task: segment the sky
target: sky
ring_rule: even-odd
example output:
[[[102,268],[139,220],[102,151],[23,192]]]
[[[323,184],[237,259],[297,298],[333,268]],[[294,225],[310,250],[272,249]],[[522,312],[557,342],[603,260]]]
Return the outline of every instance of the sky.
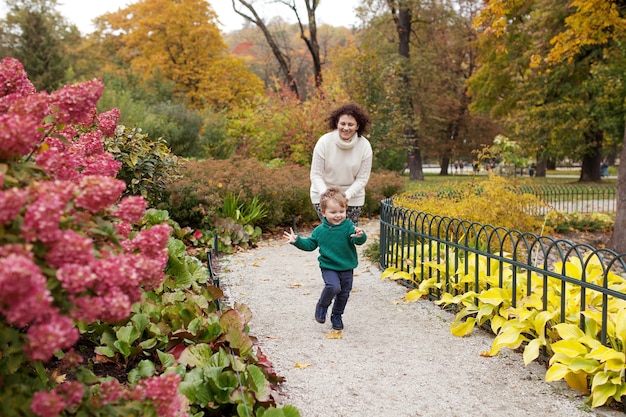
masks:
[[[131,4],[133,0],[58,0],[58,10],[70,23],[74,23],[84,35],[93,31],[92,19],[108,12],[114,12]],[[350,27],[356,24],[357,20],[354,8],[359,4],[359,0],[321,0],[316,12],[318,26],[325,23],[334,26],[343,26]],[[208,0],[215,11],[221,24],[220,29],[224,32],[240,29],[245,20],[233,11],[231,0]],[[276,6],[273,10],[264,10],[258,7],[259,14],[268,19],[281,13],[287,21],[291,22],[295,21],[290,10],[284,6],[280,7]],[[306,22],[306,14],[303,6],[301,17]],[[259,0],[255,2],[261,4]]]

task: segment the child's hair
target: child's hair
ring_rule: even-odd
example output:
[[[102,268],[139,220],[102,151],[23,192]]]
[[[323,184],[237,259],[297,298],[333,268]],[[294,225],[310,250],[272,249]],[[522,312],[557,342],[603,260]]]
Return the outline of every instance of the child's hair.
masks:
[[[325,211],[328,201],[332,200],[338,203],[342,207],[347,209],[348,205],[348,201],[343,192],[339,188],[333,187],[329,187],[325,192],[321,194],[320,199],[320,209],[322,212]]]

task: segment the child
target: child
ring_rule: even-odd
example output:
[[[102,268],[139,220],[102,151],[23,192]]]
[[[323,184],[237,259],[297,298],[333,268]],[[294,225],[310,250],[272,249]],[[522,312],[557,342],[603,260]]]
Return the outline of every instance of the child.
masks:
[[[319,323],[325,323],[328,309],[334,298],[331,316],[332,330],[339,331],[343,329],[342,316],[352,288],[353,280],[353,270],[358,264],[358,258],[355,245],[363,245],[367,238],[363,230],[355,226],[353,222],[346,218],[348,201],[343,193],[337,188],[330,187],[320,197],[320,210],[323,216],[321,225],[316,227],[309,238],[303,238],[294,233],[293,229],[284,232],[284,238],[299,249],[307,251],[312,251],[319,247],[319,255],[318,259],[325,285],[315,309],[315,320]]]

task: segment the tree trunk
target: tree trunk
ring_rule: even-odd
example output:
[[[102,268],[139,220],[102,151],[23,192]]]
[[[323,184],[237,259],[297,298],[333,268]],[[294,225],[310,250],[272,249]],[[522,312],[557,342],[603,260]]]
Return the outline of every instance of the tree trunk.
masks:
[[[538,162],[536,168],[536,174],[535,172],[536,177],[546,177],[547,169],[547,161],[545,160],[538,160]]]
[[[447,176],[449,175],[448,170],[450,162],[450,158],[451,159],[449,155],[445,155],[441,158],[440,167],[440,171],[439,175],[442,176]]]
[[[624,135],[625,144],[623,144],[620,156],[620,163],[618,169],[617,188],[616,197],[617,201],[615,222],[612,237],[606,246],[621,254],[626,253],[626,168],[626,128],[625,126]]]
[[[599,130],[595,130],[591,132],[587,138],[587,143],[590,144],[590,152],[586,154],[583,158],[579,182],[600,182],[601,178],[601,168],[602,156],[600,151],[602,144],[603,132]]]
[[[235,4],[235,0],[232,0],[232,6],[234,11],[248,21],[256,25],[262,32],[267,42],[271,49],[274,56],[278,62],[286,82],[290,89],[299,100],[300,96],[295,77],[292,72],[289,57],[283,53],[269,30],[262,19],[254,8],[252,4],[244,0],[238,0],[240,4],[244,6],[249,10],[253,17],[246,14],[237,9]]]
[[[414,140],[412,148],[408,151],[408,155],[409,179],[414,180],[423,181],[424,179],[423,169],[421,155],[421,151],[418,146],[418,141]]]

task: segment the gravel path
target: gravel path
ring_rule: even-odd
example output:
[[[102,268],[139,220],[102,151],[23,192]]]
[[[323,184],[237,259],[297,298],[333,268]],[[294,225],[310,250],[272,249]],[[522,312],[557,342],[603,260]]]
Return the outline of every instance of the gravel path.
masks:
[[[303,252],[279,239],[269,239],[260,243],[257,248],[220,258],[220,279],[227,303],[238,302],[248,305],[252,311],[251,335],[258,337],[260,347],[272,362],[277,373],[285,377],[283,403],[296,406],[303,417],[370,417],[374,416],[405,417],[425,416],[436,417],[496,416],[501,417],[533,416],[574,417],[583,416],[624,417],[624,413],[605,407],[591,410],[583,404],[584,397],[569,388],[564,382],[548,383],[544,381],[545,368],[535,362],[525,367],[520,353],[505,349],[496,357],[483,357],[479,354],[490,349],[493,335],[478,329],[469,337],[460,338],[450,335],[449,326],[455,317],[425,299],[408,305],[401,302],[406,289],[396,283],[380,279],[382,270],[362,257],[356,270],[353,290],[344,315],[343,339],[326,339],[331,324],[318,324],[314,319],[314,309],[323,285],[317,261],[317,252]],[[360,225],[368,232],[368,243],[379,238],[378,222],[374,220]]]

